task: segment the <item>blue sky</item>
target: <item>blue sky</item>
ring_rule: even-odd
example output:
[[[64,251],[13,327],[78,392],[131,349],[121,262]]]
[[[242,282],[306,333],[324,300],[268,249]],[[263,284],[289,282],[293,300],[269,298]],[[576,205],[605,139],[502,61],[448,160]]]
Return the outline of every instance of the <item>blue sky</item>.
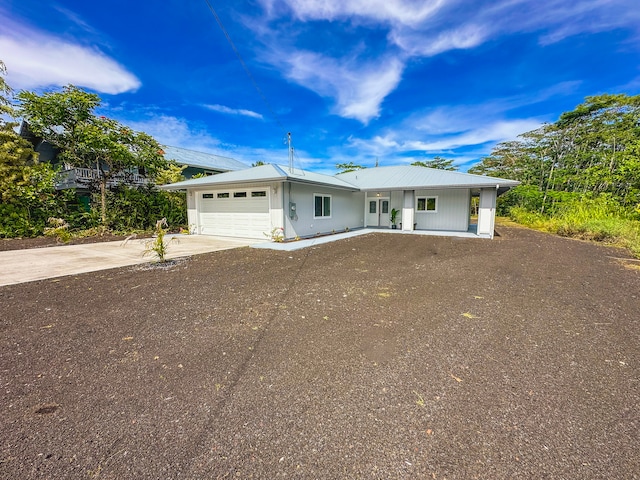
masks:
[[[534,129],[581,103],[585,96],[606,93],[640,94],[640,10],[636,0],[267,0],[225,2],[210,0],[262,93],[257,92],[204,0],[62,1],[0,0],[0,56],[8,70],[7,82],[15,89],[43,91],[71,83],[99,93],[105,104],[101,113],[152,135],[162,143],[229,156],[247,162],[288,163],[285,135],[292,131],[297,167],[334,174],[335,164],[350,161],[367,166],[405,164],[438,156],[453,159],[463,171],[489,153],[495,144]]]

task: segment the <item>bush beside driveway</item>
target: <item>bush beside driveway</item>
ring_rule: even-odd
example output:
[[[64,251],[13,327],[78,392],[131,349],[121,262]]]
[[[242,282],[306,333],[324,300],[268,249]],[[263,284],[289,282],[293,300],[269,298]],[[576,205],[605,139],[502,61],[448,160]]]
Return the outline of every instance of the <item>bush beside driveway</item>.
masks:
[[[516,478],[633,478],[640,470],[638,428],[640,388],[638,369],[640,273],[624,252],[517,228],[501,228],[495,241],[372,234],[294,252],[277,252],[244,248],[197,255],[170,268],[128,267],[0,288],[2,405],[0,412],[0,478]]]

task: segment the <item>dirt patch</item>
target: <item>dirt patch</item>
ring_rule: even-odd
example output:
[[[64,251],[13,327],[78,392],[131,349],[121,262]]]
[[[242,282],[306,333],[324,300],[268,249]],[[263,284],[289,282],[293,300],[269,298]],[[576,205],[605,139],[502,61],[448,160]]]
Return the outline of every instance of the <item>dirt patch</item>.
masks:
[[[640,272],[623,267],[610,249],[523,229],[503,227],[494,241],[380,234],[368,235],[293,252],[278,252],[245,248],[194,256],[167,269],[124,268],[0,288],[2,406],[0,413],[0,477],[5,478],[457,478],[638,478],[639,379],[638,370]]]

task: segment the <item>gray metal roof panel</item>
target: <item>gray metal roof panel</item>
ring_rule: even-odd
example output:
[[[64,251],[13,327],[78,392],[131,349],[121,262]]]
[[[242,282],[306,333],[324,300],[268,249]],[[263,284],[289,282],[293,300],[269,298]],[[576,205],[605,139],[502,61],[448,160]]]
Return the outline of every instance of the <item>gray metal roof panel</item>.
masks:
[[[307,183],[357,191],[358,187],[335,177],[312,172],[295,169],[291,173],[287,168],[271,164],[261,166],[199,178],[161,186],[159,188],[166,190],[174,190],[230,184],[255,183],[263,182],[284,181],[291,181],[299,183]]]
[[[417,166],[391,166],[387,167],[378,167],[362,169],[336,175],[336,177],[353,184],[363,191],[370,190],[394,190],[440,188],[474,188],[496,186],[506,187],[517,186],[520,182],[512,180],[430,168]]]
[[[247,165],[232,158],[201,152],[186,149],[178,147],[168,146],[163,146],[165,160],[173,160],[180,165],[186,165],[206,169],[222,171],[232,171],[250,168]]]

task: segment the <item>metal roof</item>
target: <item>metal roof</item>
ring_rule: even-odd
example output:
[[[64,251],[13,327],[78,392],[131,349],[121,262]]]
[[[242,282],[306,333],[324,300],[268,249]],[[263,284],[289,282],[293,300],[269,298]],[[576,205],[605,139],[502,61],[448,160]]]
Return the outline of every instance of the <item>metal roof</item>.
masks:
[[[417,166],[390,166],[382,167],[367,168],[336,175],[336,177],[357,186],[361,191],[382,190],[403,190],[449,188],[469,188],[492,187],[503,189],[519,185],[518,181],[499,178]]]
[[[162,147],[165,153],[164,156],[166,160],[174,160],[177,164],[224,172],[250,168],[245,164],[240,162],[232,158],[201,152],[186,149],[178,147],[168,146],[163,145]]]
[[[222,185],[250,183],[292,181],[292,182],[326,186],[354,191],[359,191],[358,187],[336,177],[295,169],[291,172],[285,167],[281,167],[277,165],[269,164],[261,166],[194,179],[187,180],[172,184],[159,186],[159,188],[166,190],[177,190],[189,188],[195,188]]]
[[[320,185],[356,191],[433,189],[444,188],[470,188],[493,187],[503,191],[520,184],[520,182],[512,180],[416,166],[396,166],[368,168],[332,176],[295,169],[291,173],[287,168],[271,164],[188,180],[158,187],[167,190],[176,190],[220,185],[282,181]]]

